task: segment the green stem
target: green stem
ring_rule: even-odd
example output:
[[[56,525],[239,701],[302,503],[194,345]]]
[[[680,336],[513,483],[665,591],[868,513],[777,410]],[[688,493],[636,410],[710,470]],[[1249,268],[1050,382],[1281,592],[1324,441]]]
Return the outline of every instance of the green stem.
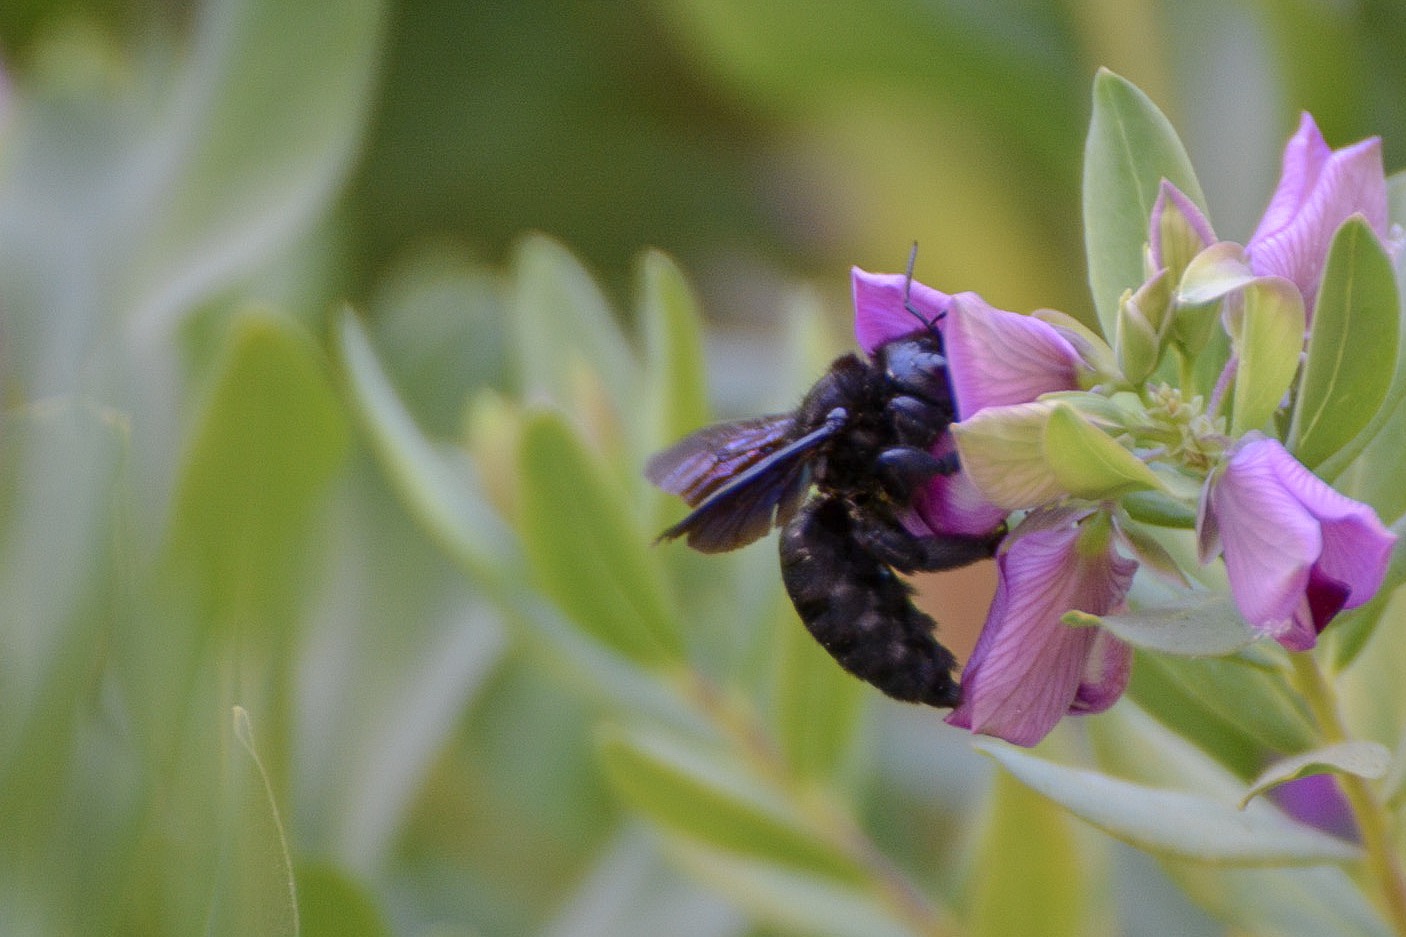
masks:
[[[1349,774],[1339,774],[1338,779],[1352,810],[1361,835],[1368,869],[1377,882],[1380,902],[1396,934],[1406,937],[1406,881],[1399,856],[1392,841],[1390,816],[1382,800],[1364,778]],[[1311,653],[1290,654],[1299,688],[1314,714],[1324,741],[1329,744],[1348,741],[1350,737],[1340,713],[1334,689]]]

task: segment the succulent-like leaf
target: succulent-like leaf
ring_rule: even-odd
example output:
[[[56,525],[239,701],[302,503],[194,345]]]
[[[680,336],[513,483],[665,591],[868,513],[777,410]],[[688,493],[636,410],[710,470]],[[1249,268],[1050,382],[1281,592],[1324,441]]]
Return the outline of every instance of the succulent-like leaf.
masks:
[[[1164,178],[1172,182],[1205,213],[1204,198],[1186,153],[1169,121],[1144,93],[1123,78],[1103,68],[1095,78],[1093,89],[1093,110],[1085,149],[1083,206],[1090,286],[1104,336],[1114,336],[1119,298],[1125,290],[1135,290],[1144,281],[1143,246],[1149,239],[1149,220]]]
[[[1400,314],[1398,292],[1390,259],[1363,217],[1353,216],[1337,231],[1329,251],[1316,302],[1305,365],[1288,438],[1288,449],[1311,470],[1350,441],[1371,420],[1384,400],[1396,365]]]
[[[1292,821],[1277,810],[1259,802],[1243,811],[1200,795],[1177,790],[1148,787],[1089,770],[1065,767],[994,741],[980,740],[975,744],[1025,784],[1113,836],[1155,853],[1235,865],[1287,865],[1350,861],[1361,855],[1355,846]]]

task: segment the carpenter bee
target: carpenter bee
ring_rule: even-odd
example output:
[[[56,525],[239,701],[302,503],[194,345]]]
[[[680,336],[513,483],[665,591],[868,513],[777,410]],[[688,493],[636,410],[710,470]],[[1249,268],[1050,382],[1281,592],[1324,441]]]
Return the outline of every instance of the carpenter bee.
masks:
[[[707,554],[732,550],[757,540],[775,526],[783,527],[779,547],[782,578],[797,613],[813,636],[845,669],[896,699],[950,708],[960,702],[962,690],[952,675],[956,659],[934,636],[935,622],[911,603],[911,587],[895,574],[953,569],[994,555],[1002,529],[988,536],[913,535],[900,520],[918,488],[933,477],[958,471],[956,455],[937,457],[931,451],[956,417],[941,333],[908,301],[913,266],[910,258],[903,306],[916,318],[914,332],[877,348],[870,361],[851,353],[835,360],[794,412],[716,424],[697,431],[649,460],[645,477],[663,490],[681,496],[694,510],[658,539],[686,538],[688,545]]]

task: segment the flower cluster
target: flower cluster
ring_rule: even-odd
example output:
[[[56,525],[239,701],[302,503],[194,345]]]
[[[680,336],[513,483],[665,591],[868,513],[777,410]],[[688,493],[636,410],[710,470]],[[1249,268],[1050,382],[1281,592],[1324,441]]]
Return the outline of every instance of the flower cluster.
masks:
[[[998,588],[982,633],[963,674],[964,700],[947,721],[1026,746],[1039,742],[1065,714],[1098,712],[1114,704],[1128,683],[1132,649],[1087,619],[1126,612],[1135,572],[1145,567],[1191,592],[1201,571],[1179,569],[1164,544],[1192,527],[1201,564],[1222,560],[1235,606],[1249,628],[1295,652],[1311,648],[1337,613],[1366,603],[1381,587],[1395,539],[1370,507],[1336,492],[1300,461],[1311,446],[1315,415],[1301,413],[1305,335],[1310,335],[1330,250],[1345,227],[1369,231],[1381,251],[1389,250],[1386,190],[1379,141],[1373,139],[1334,152],[1306,113],[1284,153],[1281,179],[1262,220],[1246,245],[1218,240],[1205,214],[1187,195],[1165,180],[1149,218],[1143,283],[1122,295],[1111,343],[1067,315],[1047,309],[1025,316],[993,308],[973,292],[949,295],[899,276],[853,271],[857,338],[866,352],[913,330],[907,302],[942,330],[959,417],[941,448],[957,447],[963,470],[932,482],[913,506],[933,533],[982,533],[1005,521],[1013,527],[998,556]],[[1083,613],[1085,626],[1065,624],[1072,612]]]

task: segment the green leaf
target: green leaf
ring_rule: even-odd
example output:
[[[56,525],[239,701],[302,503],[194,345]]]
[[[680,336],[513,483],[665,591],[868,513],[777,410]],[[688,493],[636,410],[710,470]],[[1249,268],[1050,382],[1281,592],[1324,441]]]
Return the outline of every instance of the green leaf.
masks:
[[[152,326],[185,311],[235,275],[275,256],[276,250],[310,227],[350,168],[369,108],[382,31],[381,0],[348,0],[333,18],[314,8],[272,0],[198,3],[193,48],[200,53],[186,58],[166,108],[171,118],[143,157],[158,175],[136,174],[144,188],[129,198],[145,207],[159,207],[153,230],[138,263],[136,307]]]
[[[337,334],[342,367],[349,385],[351,400],[387,473],[396,484],[405,503],[425,527],[455,558],[480,575],[499,580],[512,576],[509,571],[517,568],[516,538],[482,495],[471,465],[457,452],[446,451],[425,437],[402,403],[375,355],[364,329],[350,309],[342,313]]]
[[[777,634],[778,649],[775,654],[776,683],[773,707],[778,740],[793,771],[799,778],[832,779],[852,749],[861,717],[866,692],[864,684],[836,665],[834,660],[796,619],[788,604]]]
[[[261,313],[248,313],[236,320],[226,344],[226,353],[185,461],[177,491],[168,556],[176,574],[199,586],[201,616],[208,620],[276,628],[290,613],[298,573],[303,571],[315,508],[344,456],[348,442],[348,428],[325,367],[309,336],[289,319]]]
[[[1239,804],[1242,810],[1257,796],[1283,783],[1311,775],[1328,773],[1347,774],[1374,780],[1384,777],[1391,765],[1392,755],[1386,747],[1376,742],[1357,740],[1329,745],[1279,760],[1271,764],[1251,783]]]
[[[1261,746],[1275,752],[1288,753],[1306,750],[1317,743],[1314,725],[1301,698],[1288,689],[1280,673],[1249,661],[1244,656],[1230,655],[1221,657],[1164,657],[1161,663],[1166,673],[1197,699],[1234,722],[1238,732],[1247,734]]]
[[[1136,651],[1130,680],[1126,696],[1168,729],[1200,750],[1240,778],[1249,780],[1263,765],[1263,744],[1241,724],[1238,713],[1227,712],[1214,701],[1207,702],[1202,693],[1186,685],[1178,659],[1158,653]]]
[[[606,300],[590,274],[561,243],[541,235],[531,235],[519,243],[514,260],[514,287],[509,305],[509,319],[517,331],[514,337],[521,397],[526,400],[547,399],[564,410],[587,419],[599,419],[603,414],[588,412],[591,402],[581,400],[580,381],[583,370],[602,382],[616,421],[631,417],[625,424],[630,429],[640,401],[639,370],[636,358]]]
[[[648,452],[661,448],[708,423],[711,417],[708,405],[702,327],[697,300],[679,268],[669,256],[659,251],[647,251],[639,261],[640,316],[644,334],[646,391],[643,398],[649,413],[650,432],[644,441]]]
[[[967,932],[976,937],[1003,937],[1020,934],[1037,934],[1047,937],[1088,934],[1089,925],[1090,871],[1088,850],[1081,850],[1071,820],[1062,809],[1001,771],[995,777],[981,830],[976,862],[977,869]]]
[[[557,414],[545,411],[529,418],[523,429],[519,465],[522,486],[521,525],[525,550],[544,589],[580,627],[605,644],[638,661],[653,663],[679,659],[683,651],[676,613],[671,608],[661,569],[646,537],[634,523],[628,503],[602,465]]]
[[[1159,857],[1162,866],[1189,895],[1219,918],[1251,933],[1280,934],[1295,937],[1320,937],[1325,934],[1350,934],[1359,937],[1386,937],[1388,932],[1374,908],[1344,869],[1325,866],[1313,868],[1249,868]],[[1245,785],[1221,771],[1200,752],[1133,706],[1121,705],[1087,724],[1100,763],[1108,770],[1136,781],[1196,789],[1227,805],[1236,802]]]
[[[1176,790],[1149,787],[1088,770],[1059,765],[984,738],[975,743],[978,749],[989,755],[1023,783],[1118,839],[1160,854],[1235,865],[1284,865],[1357,860],[1361,851],[1352,845],[1294,822],[1270,806],[1258,802],[1243,811],[1204,796]]]
[[[1263,427],[1278,409],[1298,370],[1305,324],[1305,313],[1301,295],[1293,282],[1277,277],[1264,277],[1247,284],[1242,290],[1243,304],[1232,318],[1230,330],[1239,358],[1234,387],[1231,433],[1236,436]]]
[[[1143,245],[1148,241],[1150,216],[1163,178],[1172,182],[1205,212],[1205,200],[1185,151],[1169,121],[1146,95],[1125,79],[1103,68],[1094,79],[1092,115],[1085,150],[1083,177],[1083,212],[1091,291],[1104,336],[1114,336],[1119,299],[1125,290],[1136,290],[1144,280]]]
[[[1044,428],[1044,450],[1046,459],[1059,484],[1073,496],[1097,500],[1113,498],[1130,491],[1162,488],[1162,484],[1153,471],[1135,455],[1087,420],[1068,404],[1060,403],[1055,405]]]
[[[1356,214],[1338,229],[1329,252],[1315,306],[1307,359],[1288,436],[1288,448],[1311,470],[1346,444],[1374,417],[1386,395],[1396,365],[1400,313],[1398,296],[1391,260],[1365,220]]]
[[[226,795],[226,847],[223,851],[208,933],[220,937],[296,937],[300,934],[297,893],[287,841],[267,773],[255,744],[248,714],[241,706],[233,707],[233,733],[241,751],[229,761]]]
[[[895,918],[894,913],[872,894],[818,875],[701,846],[693,842],[674,845],[673,851],[683,866],[693,875],[716,889],[757,917],[788,933],[830,937],[916,937],[916,932]]]
[[[855,863],[802,815],[790,796],[748,770],[725,751],[702,748],[656,731],[632,731],[609,727],[600,734],[600,753],[606,776],[625,802],[665,829],[714,848],[853,883],[864,878]]]
[[[1165,654],[1194,657],[1216,657],[1232,653],[1260,637],[1247,626],[1230,596],[1213,592],[1196,592],[1177,603],[1134,610],[1100,617],[1080,612],[1069,612],[1064,618],[1065,624],[1101,626],[1131,645]]]
[[[296,872],[301,937],[388,937],[392,932],[369,890],[332,864],[298,865]]]

